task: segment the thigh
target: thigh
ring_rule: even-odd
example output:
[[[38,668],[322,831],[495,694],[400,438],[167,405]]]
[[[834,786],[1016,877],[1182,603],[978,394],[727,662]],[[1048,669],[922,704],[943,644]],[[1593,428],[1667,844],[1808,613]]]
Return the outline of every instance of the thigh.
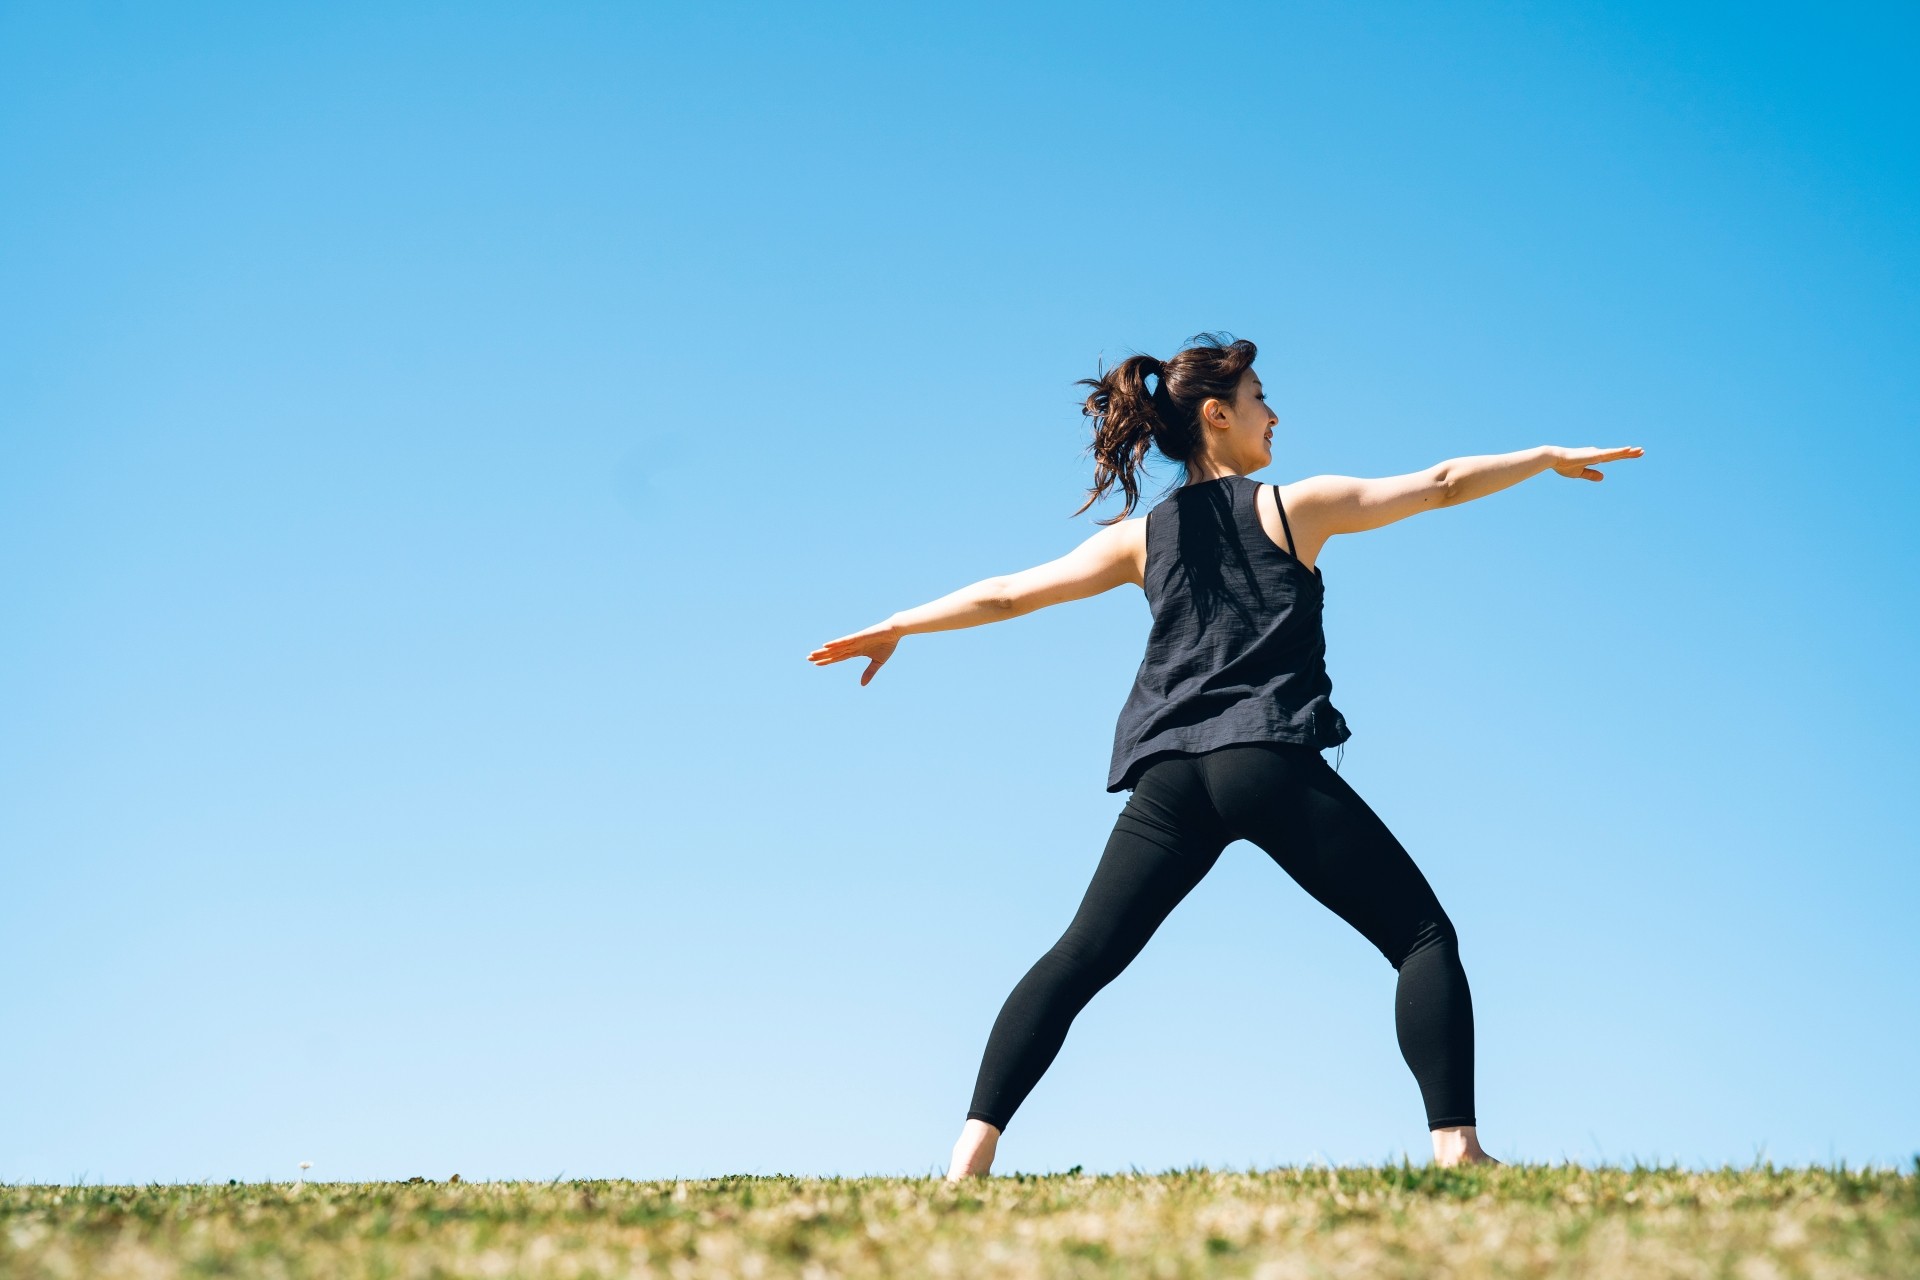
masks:
[[[1249,744],[1208,754],[1207,779],[1224,818],[1235,835],[1255,843],[1308,892],[1362,933],[1396,966],[1417,946],[1451,932],[1451,926],[1427,879],[1385,823],[1317,751],[1278,744]]]
[[[1119,814],[1079,908],[1057,947],[1064,950],[1102,954],[1122,965],[1137,953],[1178,903],[1206,876],[1231,838],[1214,806],[1194,758],[1173,756],[1147,768]]]

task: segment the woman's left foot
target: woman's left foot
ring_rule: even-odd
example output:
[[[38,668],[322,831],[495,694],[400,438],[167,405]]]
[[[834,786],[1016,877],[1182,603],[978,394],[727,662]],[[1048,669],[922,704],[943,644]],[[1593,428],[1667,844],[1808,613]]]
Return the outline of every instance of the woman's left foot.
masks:
[[[1000,1131],[983,1121],[970,1118],[953,1150],[946,1181],[957,1182],[969,1176],[987,1176],[990,1172]]]

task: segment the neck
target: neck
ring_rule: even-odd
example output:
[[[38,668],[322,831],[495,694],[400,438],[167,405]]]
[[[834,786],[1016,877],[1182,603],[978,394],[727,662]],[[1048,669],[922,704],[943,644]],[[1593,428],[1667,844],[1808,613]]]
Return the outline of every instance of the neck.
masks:
[[[1187,484],[1192,485],[1233,475],[1246,474],[1228,467],[1201,464],[1190,469]]]

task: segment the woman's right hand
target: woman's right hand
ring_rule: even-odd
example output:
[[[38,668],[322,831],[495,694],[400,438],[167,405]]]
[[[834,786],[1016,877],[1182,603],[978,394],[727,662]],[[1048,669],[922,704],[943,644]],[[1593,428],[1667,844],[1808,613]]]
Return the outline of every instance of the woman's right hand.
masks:
[[[1608,449],[1546,446],[1550,467],[1559,474],[1571,478],[1580,478],[1598,481],[1604,478],[1603,472],[1593,469],[1592,464],[1643,456],[1644,450],[1640,445]]]

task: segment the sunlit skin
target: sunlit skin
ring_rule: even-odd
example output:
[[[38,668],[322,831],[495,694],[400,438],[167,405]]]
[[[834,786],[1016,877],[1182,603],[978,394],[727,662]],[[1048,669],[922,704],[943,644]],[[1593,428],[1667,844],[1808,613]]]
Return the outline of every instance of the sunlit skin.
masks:
[[[1422,512],[1460,504],[1504,489],[1545,471],[1596,482],[1605,478],[1596,465],[1644,456],[1642,446],[1605,448],[1543,445],[1510,453],[1453,458],[1419,471],[1376,479],[1321,474],[1281,485],[1296,556],[1310,570],[1331,537],[1370,530]],[[860,657],[869,660],[859,682],[866,686],[907,635],[967,627],[1011,619],[1050,605],[1086,598],[1128,583],[1143,586],[1146,555],[1143,514],[1101,528],[1064,556],[1016,573],[985,579],[818,647],[807,656],[817,667]],[[1233,474],[1250,475],[1272,462],[1272,435],[1278,421],[1254,369],[1244,371],[1231,401],[1208,398],[1197,411],[1204,447],[1187,466],[1188,484]],[[989,1173],[1000,1131],[983,1121],[968,1119],[953,1150],[947,1181]],[[1435,1164],[1498,1163],[1481,1148],[1474,1126],[1430,1130]],[[1276,545],[1288,545],[1270,494],[1262,488],[1255,499],[1258,518]]]

